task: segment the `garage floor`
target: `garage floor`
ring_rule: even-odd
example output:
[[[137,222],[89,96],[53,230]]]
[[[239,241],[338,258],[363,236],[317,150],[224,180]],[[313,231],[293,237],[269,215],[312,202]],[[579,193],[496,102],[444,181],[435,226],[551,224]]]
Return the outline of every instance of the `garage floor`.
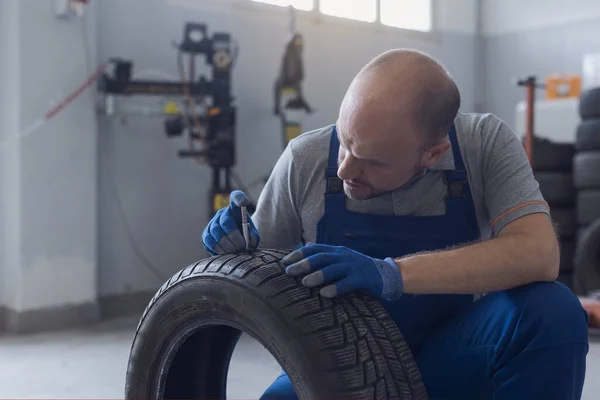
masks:
[[[26,336],[0,336],[0,380],[1,396],[5,398],[116,399],[123,396],[125,370],[131,342],[137,319],[123,319],[104,323],[86,330]],[[250,338],[243,337],[235,351],[228,384],[229,398],[238,399],[258,398],[280,371],[278,364],[257,342]],[[584,390],[583,400],[599,399],[600,393],[600,340],[591,338],[591,347],[588,359],[587,378]]]

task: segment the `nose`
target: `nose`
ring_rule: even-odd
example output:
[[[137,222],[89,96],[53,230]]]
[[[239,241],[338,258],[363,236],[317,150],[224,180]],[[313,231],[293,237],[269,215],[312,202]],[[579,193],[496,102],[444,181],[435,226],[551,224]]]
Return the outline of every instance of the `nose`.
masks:
[[[343,180],[350,180],[357,179],[360,174],[360,169],[358,164],[358,160],[357,160],[350,154],[346,153],[340,161],[338,168],[338,177]]]

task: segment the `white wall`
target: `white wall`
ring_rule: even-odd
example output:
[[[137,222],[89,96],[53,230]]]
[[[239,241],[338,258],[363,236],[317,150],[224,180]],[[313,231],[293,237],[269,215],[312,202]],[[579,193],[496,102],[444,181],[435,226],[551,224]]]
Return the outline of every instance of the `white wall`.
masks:
[[[7,89],[7,62],[0,62],[0,144],[5,135],[5,101]],[[0,161],[0,245],[5,246],[5,231],[4,226],[6,223],[6,196],[4,195],[5,189],[5,175],[3,172],[5,165],[4,161]],[[8,35],[8,21],[5,17],[9,14],[4,10],[8,6],[8,2],[0,2],[0,57],[4,57],[8,52],[7,48],[8,44],[6,38]],[[0,258],[0,311],[5,304],[6,278],[5,280],[6,257],[3,253]],[[2,317],[0,314],[0,329],[2,329]],[[3,252],[6,248],[2,247]]]
[[[57,116],[32,134],[12,142],[2,151],[1,199],[3,304],[15,313],[96,302],[97,168],[96,147],[97,131],[92,99],[92,92],[88,91]],[[18,136],[43,117],[46,112],[85,81],[90,72],[86,62],[81,21],[64,21],[54,17],[54,0],[2,0],[2,35],[0,39],[3,68],[0,77],[3,114],[1,139]],[[19,323],[17,317],[10,320],[15,324]]]
[[[0,141],[2,148],[0,155],[1,162],[0,183],[0,248],[2,253],[0,257],[0,300],[0,305],[9,306],[15,304],[21,283],[20,264],[20,219],[21,215],[20,204],[20,160],[21,156],[20,145],[18,141],[8,141],[19,132],[20,126],[19,122],[21,105],[20,78],[20,57],[19,34],[20,25],[19,14],[19,0],[2,0],[0,4],[0,71]]]
[[[515,121],[515,109],[520,101],[525,100],[525,89],[515,85],[515,81],[534,74],[542,83],[549,75],[560,74],[583,74],[583,59],[586,54],[600,52],[600,0],[575,0],[571,1],[553,0],[482,0],[482,29],[485,34],[481,63],[483,70],[484,109],[497,115],[518,130]],[[551,135],[541,123],[535,133],[543,136]],[[545,95],[543,90],[537,90],[538,99]]]
[[[482,26],[485,35],[498,35],[550,27],[600,17],[600,0],[573,0],[569,1],[559,0],[481,0],[483,5]]]
[[[478,16],[477,11],[479,0],[432,0],[434,11],[434,15],[439,31],[453,33],[464,33],[473,35],[477,32],[478,22]]]
[[[91,93],[88,91],[36,133],[23,140],[21,165],[22,243],[23,292],[16,310],[24,310],[91,302],[96,301],[96,206],[97,172],[96,151],[97,131]],[[82,20],[61,20],[53,16],[54,0],[19,0],[21,11],[20,45],[22,50],[21,59],[21,89],[22,99],[21,128],[25,129],[59,101],[63,99],[85,81],[91,72],[87,64]],[[42,74],[38,68],[41,62],[45,66]]]

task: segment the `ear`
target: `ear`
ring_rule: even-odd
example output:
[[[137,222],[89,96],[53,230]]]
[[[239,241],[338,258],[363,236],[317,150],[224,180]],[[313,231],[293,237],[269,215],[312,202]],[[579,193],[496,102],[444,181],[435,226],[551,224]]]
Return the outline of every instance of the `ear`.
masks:
[[[422,157],[422,165],[427,168],[428,168],[436,164],[449,149],[450,149],[451,145],[448,140],[445,140],[435,145],[426,151],[424,153]]]

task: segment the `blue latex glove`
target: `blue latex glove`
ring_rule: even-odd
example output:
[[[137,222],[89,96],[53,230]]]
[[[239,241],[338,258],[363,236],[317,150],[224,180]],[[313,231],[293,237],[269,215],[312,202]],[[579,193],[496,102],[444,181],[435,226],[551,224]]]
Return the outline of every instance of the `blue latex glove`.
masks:
[[[214,217],[210,220],[202,235],[202,242],[206,250],[212,255],[233,254],[245,250],[246,246],[242,228],[242,221],[241,206],[249,206],[249,200],[243,192],[235,190],[230,195],[230,204],[228,207],[218,210]],[[249,215],[248,217],[250,245],[250,249],[257,249],[260,239],[259,233]]]
[[[310,244],[291,253],[282,260],[286,267],[287,274],[294,276],[301,276],[306,275],[302,280],[303,285],[309,287],[325,286],[320,290],[320,294],[324,297],[330,298],[353,291],[360,290],[367,292],[372,295],[383,299],[396,300],[403,294],[403,282],[400,270],[392,258],[380,259],[373,258],[345,247]]]

